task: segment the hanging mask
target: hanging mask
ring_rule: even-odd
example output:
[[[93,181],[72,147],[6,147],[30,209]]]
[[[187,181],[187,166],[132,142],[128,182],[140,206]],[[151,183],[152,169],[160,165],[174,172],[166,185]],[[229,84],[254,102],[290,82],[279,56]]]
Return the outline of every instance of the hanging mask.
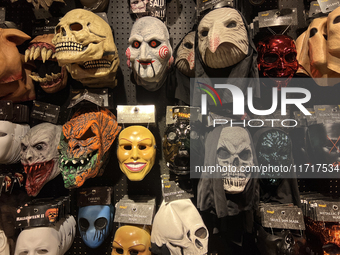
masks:
[[[143,86],[146,90],[155,91],[159,89],[163,84],[163,82],[166,77],[167,70],[172,61],[172,48],[170,44],[168,30],[164,23],[158,19],[153,17],[144,17],[137,20],[133,26],[130,34],[129,43],[130,45],[127,50],[126,54],[131,65],[137,85]]]
[[[337,73],[340,73],[340,67],[339,69],[340,61],[340,47],[339,42],[340,38],[340,34],[339,30],[340,26],[340,9],[339,7],[334,10],[328,15],[326,29],[327,27],[327,68]]]
[[[23,66],[24,61],[23,57],[19,52],[16,46],[23,43],[31,37],[17,29],[4,29],[0,28],[0,43],[2,46],[0,50],[0,100],[10,100],[14,102],[27,101],[35,99],[35,94],[33,82],[29,76],[31,72],[28,68]]]
[[[218,141],[217,148],[217,164],[226,169],[229,167],[233,169],[233,171],[227,171],[222,173],[222,176],[224,184],[224,189],[226,193],[235,194],[243,192],[247,184],[250,179],[251,173],[249,172],[241,171],[241,166],[245,168],[248,167],[254,166],[254,152],[252,149],[252,141],[250,136],[247,131],[243,128],[239,127],[224,127],[221,132],[220,137]]]
[[[189,77],[195,77],[195,47],[194,49],[195,41],[195,33],[194,31],[187,34],[182,41],[177,51],[177,55],[175,60],[175,64],[180,72]]]
[[[55,57],[55,47],[52,43],[52,40],[55,34],[46,34],[35,37],[30,43],[30,45],[25,52],[25,63],[29,60],[34,60],[36,67],[36,71],[31,73],[30,77],[39,84],[46,93],[55,93],[61,90],[66,86],[67,82],[67,72],[65,67],[60,67]]]
[[[136,255],[151,255],[150,248],[151,247],[150,234],[149,232],[139,227],[135,226],[130,226],[126,225],[121,227],[116,231],[112,245],[113,246],[111,255],[120,255],[118,254],[129,255],[133,254]]]
[[[230,8],[221,8],[212,11],[205,15],[198,25],[198,47],[203,61],[209,68],[223,68],[231,66],[238,63],[246,57],[248,53],[248,48],[249,44],[247,32],[245,25],[241,16],[237,10]]]
[[[59,163],[64,180],[65,188],[74,188],[82,186],[86,179],[93,178],[102,175],[107,162],[110,148],[121,128],[117,123],[116,118],[108,109],[102,108],[98,110],[96,109],[86,109],[77,111],[69,121],[63,125],[63,131],[60,138],[60,142],[58,148],[60,154],[59,159]]]
[[[4,231],[2,230],[0,230],[0,254],[3,255],[10,255],[10,251],[9,246],[7,240],[7,238]]]
[[[163,151],[164,155],[167,165],[170,169],[172,171],[177,174],[188,174],[190,171],[190,129],[189,120],[179,120],[174,124],[168,127],[165,132],[163,139]]]
[[[28,125],[15,124],[11,122],[7,121],[0,121],[0,164],[12,164],[17,163],[20,159],[21,144],[20,142],[22,138],[26,135],[30,128]]]
[[[114,210],[113,206],[109,205],[90,205],[92,206],[87,206],[79,208],[78,217],[78,227],[82,238],[85,244],[89,247],[93,249],[99,247],[110,233],[112,229],[113,217]]]
[[[299,65],[297,59],[296,60],[297,53],[295,44],[292,38],[284,35],[274,35],[267,38],[260,42],[259,43],[257,49],[259,54],[258,57],[258,68],[260,72],[264,77],[268,77],[273,79],[278,89],[281,89],[281,87],[286,87],[298,69]]]
[[[156,214],[153,222],[153,226],[151,234],[152,253],[157,254],[166,254],[161,252],[167,250],[167,254],[176,255],[189,255],[196,254],[194,255],[206,254],[208,250],[208,239],[209,233],[200,215],[190,199],[180,199],[167,203],[163,202],[161,206]]]
[[[150,0],[129,0],[130,4],[130,9],[131,13],[145,13],[146,11],[146,6],[149,1]]]
[[[26,186],[26,191],[29,196],[36,196],[45,184],[56,177],[60,172],[58,164],[58,153],[57,149],[62,129],[61,127],[50,123],[42,123],[31,128],[21,142],[21,162],[27,175]]]
[[[117,155],[121,171],[127,176],[130,181],[139,181],[143,180],[145,176],[149,173],[154,164],[156,155],[156,144],[155,139],[152,133],[146,128],[142,126],[131,126],[124,129],[120,134],[118,140],[119,144],[117,152]]]
[[[75,9],[68,12],[60,21],[56,27],[55,31],[55,35],[52,41],[56,48],[56,57],[60,65],[65,66],[73,79],[80,81],[83,85],[91,87],[102,87],[109,86],[113,87],[117,85],[116,74],[120,60],[119,59],[117,49],[115,44],[110,26],[100,17],[90,11],[79,9]]]

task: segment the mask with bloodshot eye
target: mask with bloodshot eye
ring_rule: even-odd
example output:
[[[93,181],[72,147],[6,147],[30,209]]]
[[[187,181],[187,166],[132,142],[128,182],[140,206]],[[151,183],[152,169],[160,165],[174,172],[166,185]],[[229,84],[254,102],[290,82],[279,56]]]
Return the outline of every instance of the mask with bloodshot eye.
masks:
[[[137,85],[141,85],[146,89],[150,91],[156,91],[163,85],[168,68],[173,61],[172,54],[172,48],[170,44],[168,30],[164,23],[158,19],[153,17],[144,17],[139,19],[138,19],[132,28],[129,40],[130,45],[126,51],[126,55],[128,59],[128,65],[132,68]]]

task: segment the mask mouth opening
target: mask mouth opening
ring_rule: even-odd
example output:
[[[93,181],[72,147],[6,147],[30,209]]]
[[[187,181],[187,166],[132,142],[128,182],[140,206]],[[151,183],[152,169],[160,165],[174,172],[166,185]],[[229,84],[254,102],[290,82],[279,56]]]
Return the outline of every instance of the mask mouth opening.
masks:
[[[75,173],[75,170],[77,174],[84,172],[95,165],[97,160],[98,154],[98,149],[78,158],[68,158],[61,156],[60,163],[61,168],[65,171],[72,173]]]
[[[148,164],[141,162],[131,162],[127,163],[124,163],[124,164],[129,171],[134,172],[139,172],[143,170],[146,166]]]
[[[143,66],[147,66],[150,65],[156,61],[154,60],[145,61],[141,60],[137,60],[138,63]]]
[[[82,65],[78,65],[83,69],[94,69],[103,68],[107,69],[111,68],[113,61],[110,61],[106,59],[100,59],[98,60],[93,60],[84,62]]]

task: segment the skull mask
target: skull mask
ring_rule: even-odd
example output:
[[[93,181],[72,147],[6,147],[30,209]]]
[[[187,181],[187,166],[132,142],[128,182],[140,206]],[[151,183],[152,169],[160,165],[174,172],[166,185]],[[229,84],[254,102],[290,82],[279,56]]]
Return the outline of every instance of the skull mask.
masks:
[[[158,19],[153,17],[144,17],[139,19],[138,19],[132,28],[129,40],[130,45],[126,53],[128,57],[128,62],[131,62],[132,67],[137,84],[142,86],[149,91],[156,91],[163,85],[163,81],[166,77],[166,72],[172,61],[172,48],[169,39],[169,33],[164,23]]]
[[[60,21],[56,28],[54,37],[52,41],[56,48],[56,56],[60,65],[66,65],[68,71],[74,79],[78,80],[86,86],[93,87],[115,86],[117,82],[115,78],[119,63],[119,59],[117,49],[115,44],[110,26],[100,17],[90,11],[79,9],[75,9],[67,13]]]
[[[89,247],[93,249],[99,247],[110,233],[112,229],[113,217],[113,205],[90,205],[92,206],[87,206],[79,208],[78,217],[78,225],[81,236],[85,244]]]
[[[112,244],[113,247],[111,255],[120,255],[118,254],[127,255],[133,254],[138,255],[151,255],[150,248],[151,247],[150,234],[149,232],[139,227],[135,226],[122,226],[116,231],[113,243]]]
[[[39,36],[35,37],[30,43],[29,48],[25,52],[25,63],[29,60],[34,60],[37,68],[36,72],[32,72],[30,76],[33,80],[39,83],[43,90],[47,93],[55,93],[61,90],[66,86],[67,82],[67,73],[66,68],[62,68],[59,66],[55,57],[55,47],[52,43],[52,39],[54,36],[54,34],[46,34]]]
[[[254,153],[252,149],[252,143],[251,138],[247,131],[243,128],[239,127],[224,127],[221,132],[220,137],[218,141],[217,148],[217,159],[218,165],[226,169],[231,169],[230,171],[226,171],[222,173],[224,181],[224,189],[226,193],[235,194],[243,192],[250,178],[251,173],[246,171],[241,172],[241,167],[250,167],[254,165]]]
[[[56,221],[58,217],[58,208],[50,208],[52,209],[48,209],[45,213],[45,217],[48,218],[49,222],[52,223],[56,222]]]
[[[35,99],[35,94],[33,82],[29,76],[31,72],[26,65],[24,68],[23,64],[24,60],[22,55],[19,52],[16,46],[31,38],[29,36],[19,30],[15,29],[4,29],[0,28],[0,42],[2,46],[0,50],[0,100],[10,100],[14,102],[27,101]]]
[[[61,127],[50,123],[43,123],[32,127],[21,142],[21,162],[27,175],[26,186],[27,194],[30,196],[36,196],[47,182],[55,178],[60,172],[57,159],[58,159],[58,153],[57,148],[61,133]]]
[[[177,55],[175,60],[175,64],[180,72],[189,77],[194,77],[195,75],[195,47],[194,49],[195,41],[195,33],[194,31],[187,34],[182,41],[177,51]]]
[[[139,181],[143,180],[145,176],[149,173],[153,166],[155,161],[156,153],[156,146],[155,139],[152,133],[146,128],[142,126],[130,126],[121,132],[118,139],[119,143],[117,154],[118,159],[121,171],[132,181]]]
[[[60,138],[59,149],[60,154],[59,163],[64,180],[65,188],[74,188],[82,186],[86,179],[93,178],[102,174],[109,155],[109,150],[116,136],[121,129],[116,122],[116,117],[108,110],[104,108],[98,110],[84,109],[75,113],[71,120],[64,124],[63,128],[63,132]]]
[[[258,67],[260,71],[264,77],[268,77],[274,79],[275,83],[278,89],[282,87],[286,87],[293,76],[296,72],[299,66],[298,62],[296,58],[297,53],[295,44],[292,38],[284,35],[275,35],[267,38],[259,43],[257,49],[259,53],[258,58]],[[276,78],[284,78],[282,79],[275,79]]]
[[[248,48],[249,44],[247,32],[242,18],[236,9],[229,8],[221,8],[212,11],[205,15],[198,25],[198,48],[204,63],[211,68],[223,68],[231,66],[238,63],[246,57],[248,53]]]
[[[190,199],[181,199],[167,203],[163,202],[159,210],[155,216],[151,236],[151,240],[152,246],[151,251],[156,254],[165,254],[161,251],[165,245],[169,252],[166,254],[177,255],[189,255],[196,254],[194,255],[206,254],[208,250],[208,238],[209,234],[207,229],[204,224],[202,219],[196,208],[192,203]]]

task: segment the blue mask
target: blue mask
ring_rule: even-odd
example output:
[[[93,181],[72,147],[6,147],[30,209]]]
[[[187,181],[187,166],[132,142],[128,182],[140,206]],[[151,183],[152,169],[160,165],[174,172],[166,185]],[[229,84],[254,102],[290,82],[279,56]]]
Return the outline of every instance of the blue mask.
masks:
[[[114,209],[112,205],[93,205],[91,206],[87,206],[79,208],[78,217],[78,227],[82,238],[84,242],[88,247],[92,248],[96,248],[100,246],[104,241],[111,231],[112,227],[113,215]]]

